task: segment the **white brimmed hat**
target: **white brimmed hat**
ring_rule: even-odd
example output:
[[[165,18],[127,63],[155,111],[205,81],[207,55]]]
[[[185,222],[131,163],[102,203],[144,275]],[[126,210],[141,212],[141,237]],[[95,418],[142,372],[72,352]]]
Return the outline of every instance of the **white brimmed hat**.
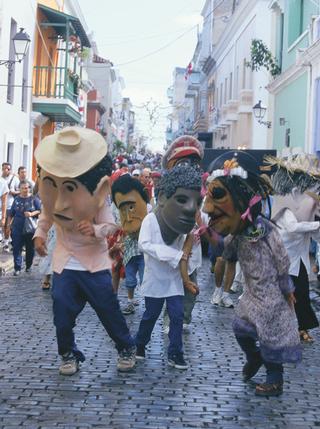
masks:
[[[94,130],[78,127],[67,127],[59,131],[44,138],[37,147],[35,151],[35,157],[37,162],[45,171],[58,177],[70,177],[75,178],[88,171],[100,162],[108,152],[108,147],[106,142],[102,136]]]

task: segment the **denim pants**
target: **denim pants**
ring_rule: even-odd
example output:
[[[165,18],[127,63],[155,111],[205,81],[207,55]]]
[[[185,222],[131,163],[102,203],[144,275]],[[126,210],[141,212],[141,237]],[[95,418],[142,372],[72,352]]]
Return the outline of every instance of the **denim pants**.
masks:
[[[170,320],[170,322],[168,356],[170,357],[173,355],[183,353],[182,335],[183,319],[183,295],[178,295],[164,298],[157,298],[145,297],[145,307],[146,309],[143,315],[136,338],[136,346],[145,346],[149,343],[154,326],[161,313],[165,300]]]
[[[25,245],[26,253],[25,257],[26,259],[26,269],[28,269],[32,266],[34,255],[34,251],[33,234],[22,234],[22,231],[17,230],[13,228],[11,233],[13,250],[14,266],[14,271],[21,271],[22,265],[22,251],[23,245]]]
[[[184,289],[183,304],[183,324],[190,324],[192,320],[192,312],[196,302],[197,296],[193,294],[188,290]],[[164,311],[163,318],[163,323],[164,327],[165,327],[169,326],[169,318],[167,308],[166,306]],[[189,277],[191,281],[197,284],[197,270],[194,270],[192,274]]]
[[[134,346],[134,341],[129,332],[124,316],[122,315],[117,297],[112,288],[111,276],[109,270],[104,270],[93,273],[86,271],[78,271],[65,269],[60,274],[54,273],[52,290],[54,322],[56,329],[58,348],[58,353],[61,355],[73,351],[75,355],[85,357],[78,350],[75,343],[75,339],[73,331],[77,317],[84,307],[87,301],[95,311],[108,334],[114,342],[118,351]]]
[[[245,352],[248,363],[254,363],[258,361],[262,361],[266,369],[266,383],[270,384],[283,383],[283,365],[276,363],[268,362],[262,359],[260,352],[260,349],[256,342],[253,338],[249,337],[236,336],[237,341],[241,348]]]
[[[144,258],[143,253],[139,255],[133,256],[125,266],[125,270],[126,278],[125,284],[127,288],[135,288],[137,285],[137,273],[139,276],[140,284],[141,284],[143,280],[144,270]]]

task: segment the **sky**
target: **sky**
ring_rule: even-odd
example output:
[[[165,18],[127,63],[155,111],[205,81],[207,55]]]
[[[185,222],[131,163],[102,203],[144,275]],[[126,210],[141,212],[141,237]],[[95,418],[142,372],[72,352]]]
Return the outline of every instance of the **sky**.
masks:
[[[206,0],[78,0],[88,26],[93,33],[101,56],[112,61],[115,67],[119,69],[126,86],[123,95],[132,100],[139,130],[148,137],[148,147],[154,151],[163,149],[165,142],[165,131],[167,124],[167,116],[170,112],[169,104],[166,94],[167,88],[171,86],[174,67],[187,67],[192,57],[196,45],[198,28],[197,24],[201,23],[201,11]],[[151,105],[160,105],[160,117],[156,125],[152,127],[147,109],[141,106],[152,99]],[[160,51],[152,54],[156,50]]]

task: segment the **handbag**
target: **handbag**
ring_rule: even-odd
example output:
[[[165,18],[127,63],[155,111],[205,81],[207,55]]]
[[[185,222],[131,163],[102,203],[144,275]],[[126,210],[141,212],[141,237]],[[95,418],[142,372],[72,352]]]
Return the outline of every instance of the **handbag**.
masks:
[[[34,234],[37,227],[37,220],[32,217],[26,217],[24,221],[24,224],[22,233],[25,234]]]

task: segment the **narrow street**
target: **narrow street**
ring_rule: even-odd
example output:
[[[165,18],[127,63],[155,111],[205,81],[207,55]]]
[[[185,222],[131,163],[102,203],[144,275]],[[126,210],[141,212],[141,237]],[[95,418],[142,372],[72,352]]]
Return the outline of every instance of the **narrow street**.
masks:
[[[306,429],[320,427],[319,407],[320,403],[319,383],[320,369],[320,333],[314,330],[315,344],[304,348],[304,361],[299,367],[286,366],[284,394],[279,398],[263,399],[255,397],[253,386],[244,384],[241,379],[241,370],[244,360],[231,329],[233,310],[213,307],[209,301],[214,276],[209,273],[209,265],[206,259],[199,274],[201,293],[194,311],[194,318],[191,331],[184,335],[186,357],[191,365],[186,372],[168,368],[166,361],[165,346],[167,342],[160,323],[156,326],[152,340],[148,348],[145,362],[139,362],[133,372],[128,374],[119,374],[116,369],[116,351],[90,307],[86,308],[80,316],[76,330],[78,344],[88,358],[78,373],[70,378],[58,375],[58,359],[52,317],[50,292],[41,291],[39,275],[24,273],[17,279],[9,275],[1,277],[0,288],[1,315],[0,384],[0,428],[43,428],[167,429],[198,428],[233,429],[237,428]],[[136,332],[143,308],[142,300],[135,314],[127,317],[132,333]],[[254,380],[262,382],[264,374],[262,369]],[[119,297],[124,303],[124,289]]]

